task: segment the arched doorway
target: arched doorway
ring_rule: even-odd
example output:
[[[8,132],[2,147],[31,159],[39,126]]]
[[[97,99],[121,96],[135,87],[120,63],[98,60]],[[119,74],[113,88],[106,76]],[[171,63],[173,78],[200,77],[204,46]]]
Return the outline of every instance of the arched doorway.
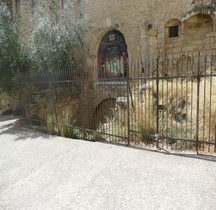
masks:
[[[109,78],[122,78],[126,77],[127,73],[128,65],[128,58],[127,47],[123,34],[116,30],[113,30],[105,34],[100,43],[98,53],[98,66],[99,70],[98,75],[100,79]]]

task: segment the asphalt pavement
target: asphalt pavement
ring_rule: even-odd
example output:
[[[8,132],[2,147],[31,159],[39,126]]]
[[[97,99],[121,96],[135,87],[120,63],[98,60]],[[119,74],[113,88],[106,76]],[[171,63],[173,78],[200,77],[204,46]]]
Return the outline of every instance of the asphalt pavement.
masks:
[[[138,149],[104,143],[68,139],[54,136],[50,136],[34,131],[23,130],[13,125],[16,119],[0,116],[0,210],[7,210],[83,210],[131,210],[172,209],[216,210],[216,157],[212,156],[198,156],[194,154],[171,154],[158,151],[152,151],[145,149]]]

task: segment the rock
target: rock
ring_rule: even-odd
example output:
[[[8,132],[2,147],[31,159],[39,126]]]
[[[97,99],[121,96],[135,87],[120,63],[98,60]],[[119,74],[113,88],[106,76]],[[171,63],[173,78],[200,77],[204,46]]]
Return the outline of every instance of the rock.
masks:
[[[127,97],[120,97],[118,98],[117,98],[116,103],[116,107],[118,110],[118,108],[122,109],[126,109],[127,107]]]

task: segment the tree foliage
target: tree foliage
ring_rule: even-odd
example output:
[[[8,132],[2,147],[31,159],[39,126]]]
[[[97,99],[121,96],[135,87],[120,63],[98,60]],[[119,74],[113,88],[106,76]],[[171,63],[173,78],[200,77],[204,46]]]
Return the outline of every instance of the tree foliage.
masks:
[[[75,61],[74,56],[74,49],[82,47],[83,43],[84,35],[87,29],[84,25],[82,21],[74,21],[70,19],[71,15],[69,12],[71,12],[70,4],[66,6],[62,14],[58,14],[58,10],[57,5],[55,0],[50,0],[49,12],[41,12],[37,13],[35,26],[32,33],[32,37],[30,45],[30,56],[35,68],[39,71],[58,71],[61,67],[65,66],[69,66],[73,65]]]
[[[18,18],[12,17],[6,5],[0,5],[0,89],[10,93],[13,89],[16,84],[16,76],[18,72],[26,71],[28,67],[28,60],[26,52],[24,48],[24,46],[21,41],[20,32],[20,22]]]
[[[10,93],[15,87],[17,80],[17,73],[28,71],[51,71],[49,72],[57,71],[64,66],[70,66],[75,63],[74,54],[74,49],[83,47],[84,34],[88,28],[80,21],[74,21],[71,14],[72,8],[72,4],[65,5],[63,12],[59,13],[58,2],[57,0],[48,0],[48,12],[46,7],[46,9],[39,8],[35,13],[33,28],[31,28],[32,33],[30,34],[29,41],[23,42],[24,38],[21,29],[21,20],[17,17],[12,17],[9,10],[6,5],[1,4],[0,7],[0,89]]]

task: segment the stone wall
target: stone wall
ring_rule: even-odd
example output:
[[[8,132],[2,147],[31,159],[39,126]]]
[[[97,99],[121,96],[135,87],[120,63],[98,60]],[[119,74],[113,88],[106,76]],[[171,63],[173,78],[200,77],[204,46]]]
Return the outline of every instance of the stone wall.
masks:
[[[126,81],[116,81],[104,82],[96,80],[86,80],[83,84],[83,91],[80,100],[80,111],[82,122],[82,126],[86,128],[95,128],[96,125],[100,119],[103,119],[103,114],[108,110],[113,107],[113,101],[117,100],[120,97],[126,97],[127,95],[127,86]]]
[[[12,98],[5,93],[4,93],[0,91],[0,115],[4,112],[10,110],[14,109],[13,108],[12,102]]]
[[[108,1],[90,0],[86,2],[85,12],[86,16],[85,17],[91,27],[91,30],[87,36],[86,40],[88,44],[87,57],[89,60],[93,60],[97,58],[97,53],[100,41],[105,34],[109,31],[115,29],[119,31],[124,35],[128,48],[128,53],[130,58],[134,59],[148,54],[149,48],[149,37],[147,33],[148,17],[150,13],[148,4],[149,5],[148,1],[144,0],[124,1],[123,0],[119,1],[112,0]]]
[[[28,88],[28,90],[24,89],[23,91],[24,95],[22,98],[23,107],[25,111],[24,113],[27,118],[31,119],[31,123],[34,125],[48,128],[55,122],[57,122],[60,131],[64,129],[64,125],[80,125],[80,96],[73,96],[67,93],[67,90],[63,90],[59,93],[53,93],[49,90],[37,91],[34,86]],[[51,95],[54,94],[54,97]]]
[[[216,51],[216,1],[214,0],[122,0],[68,0],[62,1],[58,1],[58,10],[59,14],[64,14],[64,7],[68,2],[72,2],[71,15],[72,19],[83,19],[89,27],[89,31],[86,35],[85,56],[84,56],[87,65],[97,64],[98,54],[98,50],[101,40],[108,31],[115,30],[120,31],[124,36],[127,46],[129,61],[137,61],[142,60],[151,64],[151,58],[160,55],[166,57],[174,54],[178,54],[179,58],[185,58],[188,53],[192,53],[201,50],[209,51],[211,50]],[[99,91],[100,89],[98,84],[94,82],[91,85],[89,82],[83,85],[84,89],[81,97],[82,111],[85,116],[85,107],[90,106],[89,110],[92,114],[95,108],[104,100],[108,98],[115,98],[122,96],[122,92],[118,94],[114,97],[109,95],[110,90],[105,90],[107,86],[103,86],[103,96]],[[18,12],[22,20],[23,26],[26,30],[30,28],[34,22],[34,14],[39,8],[43,8],[45,11],[49,11],[48,1],[36,0],[26,1],[28,0],[20,0],[20,7],[16,7],[15,0],[13,0],[13,8],[14,14]],[[89,68],[89,79],[97,79],[97,73],[91,73]],[[177,28],[177,34],[173,34],[171,30]],[[87,96],[88,100],[85,99]]]
[[[86,37],[86,45],[85,58],[88,65],[97,62],[98,50],[101,39],[108,32],[114,29],[119,31],[124,35],[128,49],[129,59],[134,60],[140,59],[150,61],[150,57],[160,55],[166,56],[172,54],[181,54],[187,52],[194,52],[198,50],[216,50],[216,20],[215,16],[216,12],[216,0],[210,0],[136,0],[132,1],[128,0],[107,0],[103,1],[99,0],[57,0],[59,14],[64,14],[64,8],[70,1],[71,7],[71,19],[77,19],[81,18],[85,20],[88,25],[90,30]],[[23,28],[27,30],[31,27],[34,21],[35,12],[42,9],[49,12],[49,5],[48,1],[36,0],[26,1],[28,0],[20,0],[20,6],[16,5],[17,0],[10,0],[13,4],[13,14],[18,13],[23,21]],[[178,37],[169,38],[169,31],[171,26],[179,26]]]
[[[96,59],[98,47],[101,39],[106,33],[112,29],[116,29],[123,33],[128,46],[129,56],[131,59],[146,58],[150,56],[171,54],[176,53],[195,51],[199,49],[204,49],[206,50],[215,49],[215,45],[212,44],[215,42],[216,34],[215,25],[216,23],[214,15],[216,10],[213,0],[205,1],[179,0],[153,0],[117,1],[113,0],[107,1],[88,0],[85,9],[86,19],[92,28],[87,38],[88,43],[88,48],[87,55],[88,59]],[[173,25],[179,25],[179,33],[177,38],[169,38],[168,33],[169,27]],[[196,36],[194,40],[194,35]]]

